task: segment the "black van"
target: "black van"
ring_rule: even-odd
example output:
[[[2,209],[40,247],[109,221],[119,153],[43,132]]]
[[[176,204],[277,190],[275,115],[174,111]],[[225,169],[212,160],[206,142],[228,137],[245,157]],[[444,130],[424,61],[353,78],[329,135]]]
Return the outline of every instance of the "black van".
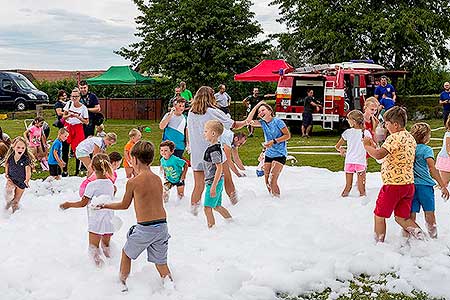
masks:
[[[49,103],[49,99],[47,94],[39,90],[23,75],[19,73],[11,72],[6,72],[0,71],[0,106],[7,106],[14,107],[18,111],[23,111],[28,107],[32,107],[36,105],[36,104]]]

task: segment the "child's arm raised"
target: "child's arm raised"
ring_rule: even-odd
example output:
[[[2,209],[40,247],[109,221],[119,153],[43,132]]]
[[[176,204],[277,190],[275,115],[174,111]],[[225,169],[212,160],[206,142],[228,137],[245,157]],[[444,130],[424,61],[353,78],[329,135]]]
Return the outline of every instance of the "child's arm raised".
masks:
[[[429,170],[431,175],[436,181],[438,183],[442,193],[443,198],[446,200],[450,199],[449,198],[449,192],[442,179],[438,171],[435,167],[435,162],[433,158],[430,157],[426,159]]]
[[[90,200],[91,199],[86,196],[83,196],[80,201],[72,202],[65,202],[60,205],[60,208],[66,210],[64,209],[73,208],[80,208],[84,207],[88,204]]]
[[[376,159],[382,159],[390,153],[383,147],[376,149],[378,148],[375,148],[374,142],[371,138],[367,137],[364,137],[364,146],[368,154],[372,157]]]
[[[212,198],[216,197],[216,188],[219,181],[222,175],[223,165],[222,163],[216,163],[216,170],[213,182],[210,189],[210,195]]]
[[[345,140],[341,137],[335,146],[335,149],[339,152],[341,156],[345,157],[346,151],[346,150],[343,146],[343,145],[345,142]]]
[[[125,193],[121,202],[117,202],[105,204],[99,204],[98,207],[101,208],[116,210],[124,210],[128,209],[131,204],[133,197],[134,192],[134,188],[132,185],[132,180],[129,180],[126,185],[126,189]]]

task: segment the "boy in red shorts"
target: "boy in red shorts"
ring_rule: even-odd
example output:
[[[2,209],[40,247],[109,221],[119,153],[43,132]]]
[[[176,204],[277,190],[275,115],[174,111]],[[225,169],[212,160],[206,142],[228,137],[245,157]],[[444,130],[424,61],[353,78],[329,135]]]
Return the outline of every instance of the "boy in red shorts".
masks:
[[[374,223],[375,238],[377,242],[384,242],[386,231],[386,218],[390,218],[393,211],[394,213],[396,222],[406,231],[412,236],[418,239],[424,239],[424,233],[420,228],[410,217],[411,206],[414,195],[414,175],[413,170],[415,155],[416,143],[414,138],[405,128],[407,117],[406,111],[402,108],[397,106],[388,110],[384,115],[385,125],[390,135],[378,150],[372,139],[368,138],[364,138],[364,146],[369,155],[376,159],[383,159],[381,170],[383,185],[379,193],[374,212]]]

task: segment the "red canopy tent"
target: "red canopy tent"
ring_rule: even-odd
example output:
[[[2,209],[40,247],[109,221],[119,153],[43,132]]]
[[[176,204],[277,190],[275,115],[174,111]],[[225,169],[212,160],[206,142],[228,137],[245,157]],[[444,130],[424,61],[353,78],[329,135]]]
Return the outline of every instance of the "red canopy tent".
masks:
[[[258,65],[247,71],[243,73],[234,75],[234,81],[261,82],[277,82],[280,76],[279,74],[279,70],[282,69],[292,68],[287,62],[281,59],[276,60],[265,60],[261,61]]]

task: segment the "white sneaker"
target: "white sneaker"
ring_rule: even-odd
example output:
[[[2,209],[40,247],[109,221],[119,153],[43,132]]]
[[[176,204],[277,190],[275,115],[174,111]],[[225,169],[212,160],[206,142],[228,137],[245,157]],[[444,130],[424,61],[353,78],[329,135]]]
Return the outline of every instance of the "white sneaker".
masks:
[[[193,214],[195,216],[199,215],[198,214],[199,206],[201,206],[197,203],[193,204],[191,204],[191,209],[190,207],[191,214]]]

